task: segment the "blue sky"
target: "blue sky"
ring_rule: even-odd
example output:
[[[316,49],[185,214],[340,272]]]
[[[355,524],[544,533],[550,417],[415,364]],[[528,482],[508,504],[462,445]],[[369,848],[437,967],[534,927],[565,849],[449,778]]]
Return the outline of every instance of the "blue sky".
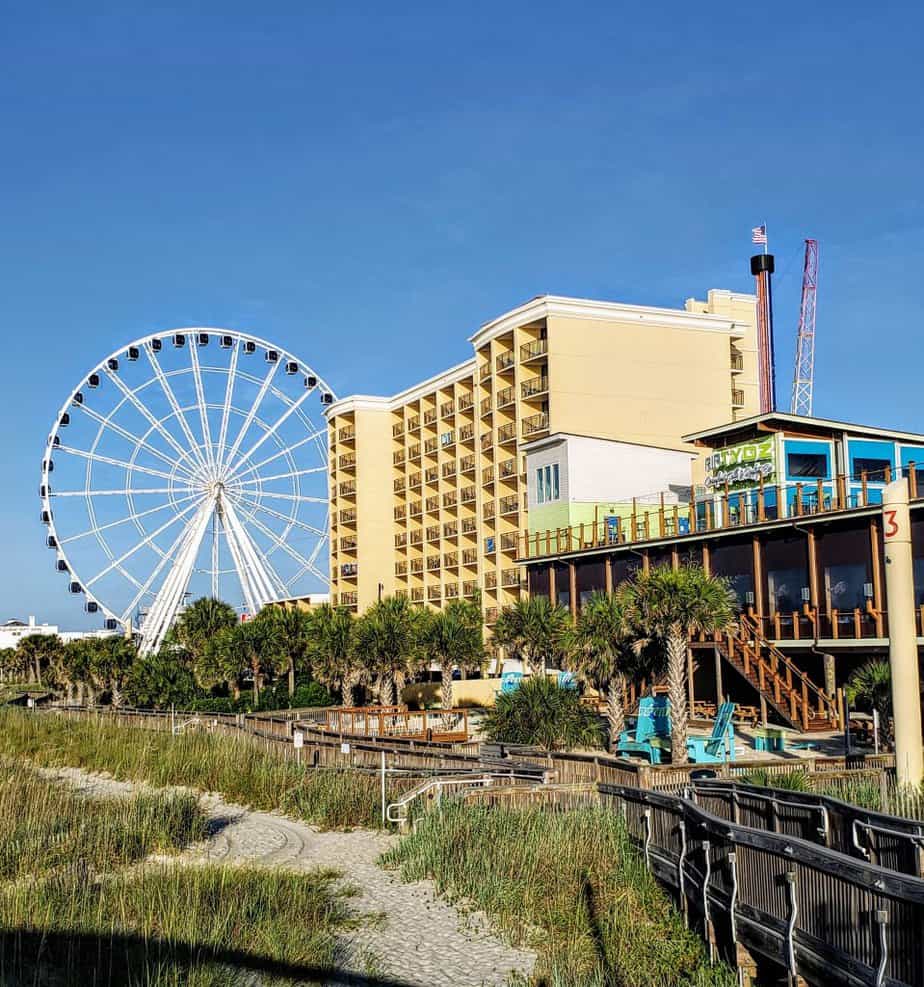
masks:
[[[922,198],[921,10],[906,4],[512,4],[96,3],[88,5],[4,4],[0,49],[2,154],[0,158],[0,329],[5,350],[6,389],[0,522],[6,561],[0,572],[1,616],[30,614],[80,627],[83,615],[53,573],[38,519],[38,467],[50,420],[75,383],[106,353],[143,332],[180,325],[229,325],[258,331],[315,364],[339,392],[390,393],[469,355],[466,336],[483,321],[544,291],[673,306],[714,286],[751,291],[749,227],[766,219],[777,260],[776,321],[780,402],[788,404],[803,236],[821,241],[815,413],[924,431],[920,410]]]

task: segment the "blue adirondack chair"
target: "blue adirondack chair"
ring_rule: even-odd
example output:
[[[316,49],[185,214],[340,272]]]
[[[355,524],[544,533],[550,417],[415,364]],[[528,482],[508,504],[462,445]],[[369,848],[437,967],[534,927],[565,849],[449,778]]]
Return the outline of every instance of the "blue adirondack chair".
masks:
[[[669,757],[671,746],[670,700],[666,696],[644,697],[640,702],[638,722],[634,739],[629,732],[622,733],[616,752],[627,757],[631,755],[645,757],[653,764],[663,763]],[[689,759],[694,763],[702,764],[719,763],[735,759],[733,716],[735,704],[727,701],[719,706],[711,736],[688,738],[687,747]]]
[[[636,756],[646,757],[653,764],[662,764],[662,754],[669,749],[669,740],[671,731],[669,699],[666,695],[643,697],[639,703],[639,708],[634,736],[630,731],[623,731],[615,752],[623,757]]]
[[[712,733],[708,738],[700,737],[689,738],[687,742],[688,755],[695,764],[723,763],[727,760],[735,760],[735,738],[732,720],[736,704],[729,702],[720,704],[714,723]]]

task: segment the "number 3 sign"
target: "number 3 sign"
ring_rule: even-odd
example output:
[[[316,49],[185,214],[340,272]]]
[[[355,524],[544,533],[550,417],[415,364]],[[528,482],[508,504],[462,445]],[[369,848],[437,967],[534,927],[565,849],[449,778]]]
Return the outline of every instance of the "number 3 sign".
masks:
[[[898,511],[893,509],[886,509],[883,511],[884,523],[884,530],[883,534],[885,541],[897,537],[900,531],[900,527],[897,519]]]

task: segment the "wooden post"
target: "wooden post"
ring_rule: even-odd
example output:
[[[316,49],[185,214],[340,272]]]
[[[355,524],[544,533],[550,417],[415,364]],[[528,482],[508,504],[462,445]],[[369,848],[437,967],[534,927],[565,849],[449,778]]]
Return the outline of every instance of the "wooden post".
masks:
[[[557,603],[556,580],[556,571],[554,562],[550,562],[548,565],[549,579],[549,594],[550,604],[554,607]]]
[[[665,535],[665,512],[664,495],[662,491],[659,498],[659,514],[658,518],[659,528],[659,536],[663,538]]]
[[[758,478],[757,507],[757,520],[763,522],[766,518],[764,496],[764,484],[763,475],[761,474]]]
[[[613,593],[613,580],[612,557],[607,555],[604,559],[605,592],[609,595]]]
[[[724,699],[724,695],[722,673],[722,662],[721,653],[717,644],[714,648],[715,673],[716,685],[716,697],[717,707],[723,703]]]
[[[709,545],[704,542],[702,545],[702,563],[703,569],[706,575],[711,575],[711,565]]]
[[[752,537],[752,561],[755,605],[755,611],[759,629],[763,629],[763,618],[765,614],[764,599],[762,553],[762,547],[757,534]]]
[[[819,590],[817,556],[817,546],[815,534],[813,528],[808,528],[806,536],[807,540],[807,553],[809,573],[810,605],[817,613],[819,606]]]
[[[578,611],[577,588],[577,580],[576,565],[572,560],[569,564],[569,586],[570,608],[572,619],[576,620]]]
[[[881,556],[879,540],[879,520],[875,517],[870,519],[870,545],[873,592],[873,607],[880,616],[883,611]]]
[[[692,715],[695,703],[694,684],[694,666],[693,661],[692,648],[687,646],[687,667],[688,689],[688,717]]]

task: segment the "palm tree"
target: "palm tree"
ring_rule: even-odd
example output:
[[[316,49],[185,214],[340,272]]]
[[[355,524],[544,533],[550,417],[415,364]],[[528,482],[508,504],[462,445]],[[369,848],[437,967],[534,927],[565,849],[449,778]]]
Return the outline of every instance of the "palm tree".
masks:
[[[849,703],[870,711],[874,710],[878,713],[879,721],[880,740],[885,740],[888,745],[892,746],[892,715],[891,666],[889,660],[871,660],[853,672],[847,681],[845,692]]]
[[[294,695],[296,668],[305,668],[310,642],[312,622],[308,612],[297,607],[279,606],[273,606],[262,609],[257,619],[271,621],[275,626],[275,632],[278,636],[280,648],[287,659],[288,691],[290,696]]]
[[[675,570],[669,567],[658,567],[638,573],[625,589],[627,605],[640,642],[654,639],[663,644],[666,651],[668,687],[671,709],[671,731],[672,763],[687,764],[687,730],[689,714],[687,698],[687,650],[691,635],[698,633],[710,634],[725,631],[735,618],[734,594],[725,580],[707,575],[701,567],[685,566]]]
[[[643,662],[635,645],[629,607],[625,592],[610,593],[595,592],[582,608],[574,631],[572,660],[578,672],[590,680],[595,687],[606,696],[607,715],[611,748],[615,750],[624,727],[625,716],[624,695],[627,679],[640,673]]]
[[[39,634],[29,634],[20,640],[18,647],[21,659],[28,669],[30,680],[42,685],[43,671],[57,655],[63,646],[61,639],[55,634]]]
[[[282,644],[279,631],[273,620],[259,618],[236,625],[231,631],[227,640],[236,663],[243,669],[248,669],[252,676],[254,705],[258,706],[260,699],[260,692],[266,676],[275,674],[284,663],[281,653]]]
[[[109,691],[112,706],[118,708],[123,704],[123,685],[136,656],[134,644],[129,640],[119,635],[105,638],[88,639],[89,649],[89,676],[100,691]]]
[[[494,630],[494,639],[497,644],[510,649],[512,656],[524,661],[533,675],[544,674],[546,666],[559,664],[567,652],[571,622],[570,612],[557,604],[553,606],[545,596],[539,596],[520,600],[504,608],[498,616]]]
[[[202,657],[210,641],[221,631],[234,627],[238,622],[235,610],[228,604],[213,597],[201,597],[190,603],[176,621],[173,630],[174,639],[191,654],[194,660]]]
[[[393,705],[400,696],[405,680],[418,667],[420,654],[420,632],[424,618],[423,611],[410,605],[406,597],[385,597],[368,609],[356,622],[356,653],[360,659],[378,678],[380,704],[387,706]]]
[[[248,664],[246,657],[240,654],[237,646],[236,625],[221,630],[209,641],[203,653],[196,661],[194,666],[196,678],[203,687],[210,689],[219,685],[225,686],[231,694],[235,702],[239,700],[241,694],[240,679]]]
[[[354,691],[361,677],[355,654],[355,636],[356,622],[351,611],[345,608],[335,608],[326,603],[310,612],[310,625],[308,647],[308,656],[314,677],[329,688],[340,690],[343,705],[350,707],[355,705]]]
[[[453,708],[453,669],[467,670],[478,665],[485,654],[482,633],[482,618],[480,602],[464,600],[453,600],[442,610],[429,613],[421,629],[421,641],[424,653],[428,659],[439,664],[441,672],[441,702],[444,709]]]

